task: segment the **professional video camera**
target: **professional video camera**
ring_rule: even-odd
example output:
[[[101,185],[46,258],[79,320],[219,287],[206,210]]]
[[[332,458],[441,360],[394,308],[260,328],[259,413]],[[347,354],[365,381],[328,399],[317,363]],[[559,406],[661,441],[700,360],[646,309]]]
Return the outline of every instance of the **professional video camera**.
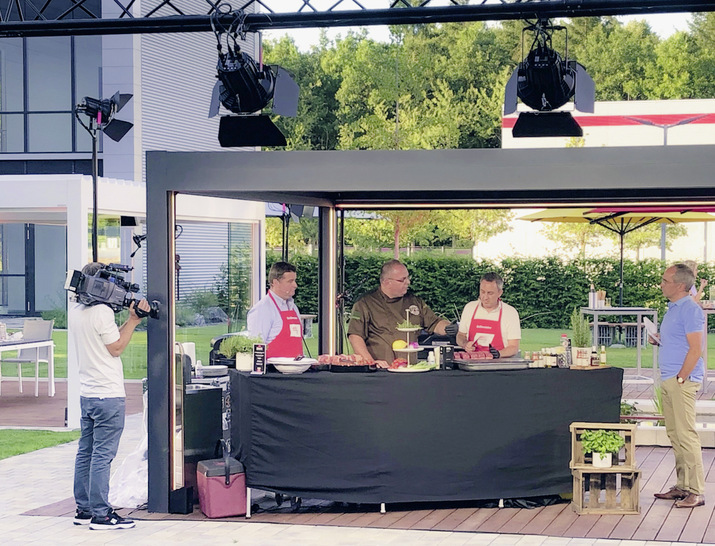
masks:
[[[90,276],[76,270],[68,271],[67,277],[64,288],[74,293],[77,301],[88,306],[99,304],[105,304],[111,307],[115,313],[120,311],[124,308],[129,308],[132,302],[137,302],[133,294],[139,291],[139,285],[125,281],[122,274],[131,271],[133,267],[112,263],[98,270],[94,275]],[[158,319],[159,304],[156,300],[150,303],[151,309],[148,313],[138,308],[135,309],[137,315],[141,318],[148,316]]]

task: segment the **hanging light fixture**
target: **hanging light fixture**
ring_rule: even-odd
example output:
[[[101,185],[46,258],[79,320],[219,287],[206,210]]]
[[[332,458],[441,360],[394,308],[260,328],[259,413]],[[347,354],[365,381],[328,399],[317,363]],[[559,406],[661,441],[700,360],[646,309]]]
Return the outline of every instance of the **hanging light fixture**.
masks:
[[[219,114],[220,105],[237,115],[227,115],[221,117],[219,129],[219,141],[222,147],[249,146],[286,146],[285,137],[266,114],[255,114],[265,109],[272,100],[272,113],[289,117],[296,117],[299,92],[298,86],[286,70],[276,65],[264,65],[261,61],[257,62],[249,55],[241,50],[238,39],[244,40],[246,35],[245,14],[242,9],[235,12],[234,20],[228,28],[221,26],[219,16],[224,14],[217,10],[212,17],[211,21],[218,45],[217,81],[214,87],[208,117],[214,117]],[[221,37],[226,34],[226,51],[224,54]]]
[[[582,130],[569,111],[554,111],[565,105],[570,99],[574,97],[574,108],[586,112],[594,112],[595,85],[583,66],[576,61],[568,59],[568,35],[566,35],[566,53],[564,58],[552,48],[551,37],[555,30],[567,30],[566,27],[553,25],[547,20],[538,19],[536,23],[530,24],[522,30],[522,55],[525,32],[532,32],[534,36],[530,51],[509,79],[505,91],[504,114],[508,115],[516,111],[518,98],[534,111],[520,113],[512,132],[514,137],[571,136],[583,136]]]

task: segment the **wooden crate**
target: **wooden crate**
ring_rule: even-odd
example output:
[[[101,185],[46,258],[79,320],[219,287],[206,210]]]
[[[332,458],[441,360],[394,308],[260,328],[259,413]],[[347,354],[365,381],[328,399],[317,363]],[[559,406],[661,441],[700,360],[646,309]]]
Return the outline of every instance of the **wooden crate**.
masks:
[[[579,514],[636,514],[640,513],[639,502],[639,470],[625,470],[615,467],[604,469],[598,469],[598,471],[586,471],[578,469],[573,470],[573,498],[572,502],[574,511]]]
[[[621,451],[623,458],[621,458],[617,455],[613,455],[613,465],[619,471],[632,471],[636,470],[635,450],[635,436],[637,425],[625,423],[601,423],[575,422],[570,424],[571,438],[571,455],[570,468],[591,471],[595,468],[591,465],[591,455],[584,454],[581,440],[581,436],[585,430],[596,430],[601,429],[617,431],[624,439],[625,443],[624,447]]]

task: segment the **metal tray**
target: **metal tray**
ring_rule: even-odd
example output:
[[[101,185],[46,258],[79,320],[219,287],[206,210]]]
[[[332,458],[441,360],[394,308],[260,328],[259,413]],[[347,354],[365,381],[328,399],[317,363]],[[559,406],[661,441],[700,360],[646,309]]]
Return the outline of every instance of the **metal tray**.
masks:
[[[456,361],[460,369],[466,371],[488,371],[511,370],[528,369],[528,361],[522,359],[506,360],[497,359],[499,360],[472,360]]]
[[[203,377],[210,378],[224,376],[228,374],[228,367],[225,365],[212,365],[208,366],[202,366],[201,370],[203,375]]]
[[[377,371],[378,367],[374,364],[368,365],[357,365],[345,366],[330,364],[330,371],[336,373],[358,373],[373,372]]]

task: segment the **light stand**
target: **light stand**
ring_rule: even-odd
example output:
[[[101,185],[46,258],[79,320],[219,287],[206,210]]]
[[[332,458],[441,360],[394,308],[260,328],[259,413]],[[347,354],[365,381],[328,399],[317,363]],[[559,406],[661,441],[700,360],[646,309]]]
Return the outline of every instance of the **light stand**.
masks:
[[[98,262],[98,203],[97,199],[98,191],[98,146],[99,132],[104,131],[112,140],[119,142],[132,127],[132,123],[114,119],[114,114],[120,110],[132,98],[132,94],[122,94],[118,92],[110,99],[95,99],[85,96],[83,100],[75,109],[75,117],[89,134],[92,140],[92,177],[93,199],[92,238],[92,262]],[[89,125],[85,124],[79,114],[83,113],[89,117]]]

